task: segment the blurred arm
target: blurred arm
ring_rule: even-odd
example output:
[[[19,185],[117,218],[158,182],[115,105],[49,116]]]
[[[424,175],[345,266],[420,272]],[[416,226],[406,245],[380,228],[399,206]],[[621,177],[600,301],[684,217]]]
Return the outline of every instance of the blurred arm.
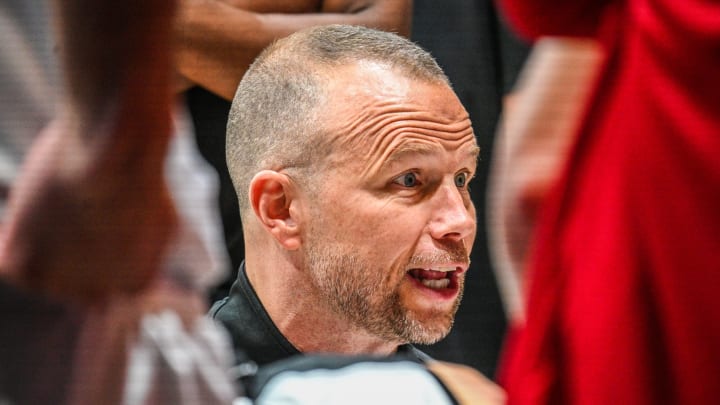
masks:
[[[0,274],[18,286],[60,299],[86,304],[106,300],[110,295],[139,292],[157,275],[160,261],[176,220],[163,177],[164,158],[170,134],[171,66],[170,45],[174,0],[131,1],[63,0],[56,2],[65,90],[58,106],[57,116],[38,138],[25,161],[21,175],[11,193],[7,219],[0,234]]]
[[[184,0],[177,23],[176,63],[177,69],[182,76],[216,94],[229,100],[233,98],[237,85],[248,67],[259,53],[274,40],[308,27],[327,24],[344,24],[363,25],[408,35],[410,31],[412,0],[365,0],[293,1],[285,0],[276,2],[266,1],[229,0],[225,2],[214,0]]]

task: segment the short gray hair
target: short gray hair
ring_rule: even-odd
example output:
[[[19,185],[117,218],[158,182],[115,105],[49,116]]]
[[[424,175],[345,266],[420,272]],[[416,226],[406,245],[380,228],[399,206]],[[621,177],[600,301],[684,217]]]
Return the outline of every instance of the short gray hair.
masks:
[[[290,167],[301,173],[313,173],[308,168],[329,154],[330,146],[324,133],[321,107],[327,99],[325,86],[332,78],[333,68],[362,61],[371,61],[386,64],[409,78],[434,83],[450,84],[445,74],[430,54],[412,42],[396,34],[358,26],[340,25],[329,25],[311,28],[297,32],[272,44],[262,52],[248,70],[239,85],[230,111],[226,139],[226,157],[230,174],[239,199],[241,213],[246,213],[249,208],[248,193],[250,180],[259,171],[265,169],[278,170]]]

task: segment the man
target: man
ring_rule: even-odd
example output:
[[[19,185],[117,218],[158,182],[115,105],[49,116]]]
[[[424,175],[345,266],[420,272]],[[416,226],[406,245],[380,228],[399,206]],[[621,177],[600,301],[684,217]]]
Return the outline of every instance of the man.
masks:
[[[214,305],[210,313],[230,330],[236,351],[261,365],[302,352],[389,355],[400,352],[418,360],[425,357],[409,343],[435,343],[449,332],[461,297],[468,258],[475,234],[475,212],[466,187],[475,170],[478,149],[468,116],[451,88],[447,78],[429,54],[400,36],[363,27],[334,25],[304,30],[274,44],[261,54],[241,81],[230,114],[227,138],[227,161],[238,195],[246,242],[246,260],[228,297]]]
[[[196,318],[198,305],[181,287],[158,284],[163,253],[177,220],[162,173],[170,135],[170,81],[167,77],[169,58],[167,47],[172,1],[145,2],[141,8],[134,2],[118,8],[107,2],[67,1],[58,7],[66,88],[58,115],[34,144],[13,194],[5,226],[0,237],[0,318],[4,327],[0,336],[0,402],[25,403],[45,402],[78,404],[93,403],[231,403],[233,391],[223,371],[216,368],[223,356],[213,347],[223,336],[216,336]],[[451,401],[434,378],[420,367],[397,363],[390,370],[381,364],[363,373],[368,377],[377,376],[380,367],[387,375],[401,369],[410,387],[422,382],[425,392],[442,403]],[[460,394],[468,387],[453,387],[456,381],[474,378],[470,388],[489,385],[470,370],[437,363],[428,366],[438,377],[452,380],[447,386]],[[290,392],[287,383],[298,377],[296,373],[265,391],[278,396]],[[112,33],[131,18],[138,23],[126,32],[134,35],[118,37]],[[124,46],[138,36],[151,39],[137,47]],[[303,383],[321,380],[309,374]],[[346,384],[356,380],[342,377]],[[101,29],[92,21],[103,22]],[[301,398],[308,393],[294,393]],[[100,37],[103,41],[85,40]]]

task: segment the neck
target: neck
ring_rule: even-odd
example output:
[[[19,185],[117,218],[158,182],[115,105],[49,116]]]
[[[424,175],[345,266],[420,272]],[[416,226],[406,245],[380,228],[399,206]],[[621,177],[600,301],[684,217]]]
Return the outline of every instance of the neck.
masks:
[[[394,354],[400,342],[386,340],[371,334],[338,314],[318,298],[317,292],[307,280],[307,274],[282,258],[263,255],[262,260],[255,260],[248,254],[246,260],[247,275],[263,306],[274,323],[285,337],[300,351],[306,353],[330,353],[350,355],[364,354],[384,356]],[[273,263],[267,267],[265,263]]]

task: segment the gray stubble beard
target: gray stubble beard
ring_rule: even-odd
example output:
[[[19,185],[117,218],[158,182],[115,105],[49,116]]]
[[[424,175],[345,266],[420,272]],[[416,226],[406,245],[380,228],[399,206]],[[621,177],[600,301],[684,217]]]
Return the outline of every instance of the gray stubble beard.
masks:
[[[431,314],[431,324],[425,323],[409,310],[403,307],[397,285],[387,285],[389,280],[395,279],[387,271],[375,268],[341,246],[332,248],[330,243],[322,244],[308,243],[306,261],[312,284],[321,299],[337,314],[370,333],[385,340],[402,343],[432,344],[447,336],[453,324],[455,314],[459,306],[463,291],[463,280],[458,280],[459,293],[451,312]],[[430,258],[426,257],[412,257],[410,263],[426,260],[436,260],[457,261],[459,256],[468,257],[463,248],[461,253],[455,251],[439,253]]]

